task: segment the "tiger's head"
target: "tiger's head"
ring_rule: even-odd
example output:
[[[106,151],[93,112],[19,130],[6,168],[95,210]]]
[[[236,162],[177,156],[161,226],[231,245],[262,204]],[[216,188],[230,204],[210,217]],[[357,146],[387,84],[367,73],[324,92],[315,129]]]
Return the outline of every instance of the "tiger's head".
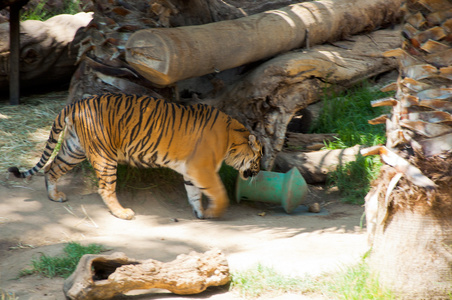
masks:
[[[260,143],[255,136],[250,134],[247,138],[247,140],[241,143],[233,143],[230,148],[228,152],[227,156],[225,160],[226,164],[231,166],[238,170],[241,177],[243,179],[257,175],[260,170],[260,163],[262,155],[262,147]]]

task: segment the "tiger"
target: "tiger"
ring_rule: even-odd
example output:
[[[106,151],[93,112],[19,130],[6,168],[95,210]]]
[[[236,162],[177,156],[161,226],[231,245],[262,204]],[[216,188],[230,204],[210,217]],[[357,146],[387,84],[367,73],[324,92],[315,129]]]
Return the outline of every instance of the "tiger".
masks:
[[[262,147],[257,138],[238,121],[214,107],[202,104],[184,105],[143,95],[135,95],[120,93],[108,93],[91,96],[72,103],[62,109],[54,121],[44,150],[38,163],[27,171],[21,173],[17,167],[12,167],[7,170],[18,178],[29,178],[44,167],[45,182],[49,199],[56,202],[67,202],[66,195],[57,189],[57,180],[78,164],[87,159],[93,168],[98,180],[98,192],[106,206],[113,215],[121,219],[129,220],[134,218],[135,213],[132,209],[121,206],[116,195],[117,169],[118,164],[127,164],[137,167],[151,168],[160,167],[170,168],[183,175],[185,189],[195,216],[200,219],[221,217],[229,205],[229,201],[226,190],[218,173],[223,161],[239,171],[239,176],[244,179],[257,175],[260,170],[260,162],[262,155]],[[58,142],[59,135],[64,130],[60,148],[53,160],[49,160]],[[202,193],[209,199],[205,210],[202,204]]]

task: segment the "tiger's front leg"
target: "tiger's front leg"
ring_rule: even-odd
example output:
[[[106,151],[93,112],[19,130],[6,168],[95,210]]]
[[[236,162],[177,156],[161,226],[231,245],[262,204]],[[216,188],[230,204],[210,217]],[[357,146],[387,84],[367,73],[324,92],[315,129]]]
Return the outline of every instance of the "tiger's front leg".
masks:
[[[124,208],[119,202],[116,195],[117,165],[117,161],[112,159],[107,161],[99,156],[98,160],[90,158],[91,163],[96,173],[98,180],[99,187],[98,192],[102,198],[103,201],[113,215],[121,219],[127,220],[131,220],[135,216],[134,211],[128,208]]]
[[[222,216],[226,210],[229,205],[229,201],[226,190],[221,180],[217,174],[218,180],[218,185],[204,189],[203,192],[209,199],[209,203],[207,208],[205,211],[205,218],[218,218]]]
[[[224,213],[229,204],[229,201],[226,190],[224,186],[218,173],[214,172],[207,172],[206,169],[199,168],[199,170],[192,172],[191,177],[191,181],[197,188],[199,195],[190,199],[190,193],[189,193],[186,184],[187,193],[188,191],[189,200],[193,207],[196,212],[197,210],[196,206],[199,203],[201,213],[198,212],[197,218],[217,218],[221,217]],[[202,210],[201,197],[201,192],[205,194],[208,198],[209,202],[208,206],[206,210]]]
[[[204,210],[202,206],[202,194],[201,190],[192,183],[189,178],[188,178],[184,176],[184,182],[185,188],[187,192],[188,200],[193,209],[193,212],[195,216],[199,219],[204,219]]]
[[[101,181],[104,181],[99,179],[99,188],[98,192],[101,196],[103,201],[107,206],[113,215],[121,219],[128,220],[134,219],[134,213],[132,209],[122,207],[117,198],[115,190],[115,184],[111,184],[109,183],[105,185],[101,189]]]

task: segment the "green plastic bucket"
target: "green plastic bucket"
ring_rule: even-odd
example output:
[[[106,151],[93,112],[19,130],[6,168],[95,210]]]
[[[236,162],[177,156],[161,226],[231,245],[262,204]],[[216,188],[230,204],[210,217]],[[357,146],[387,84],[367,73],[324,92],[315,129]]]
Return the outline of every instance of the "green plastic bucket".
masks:
[[[267,202],[277,204],[281,204],[284,209],[289,214],[304,201],[304,199],[308,192],[308,187],[306,182],[296,167],[295,167],[285,173],[281,173],[268,171],[260,171],[257,176],[243,180],[239,175],[236,184],[236,196],[237,202],[244,200]]]

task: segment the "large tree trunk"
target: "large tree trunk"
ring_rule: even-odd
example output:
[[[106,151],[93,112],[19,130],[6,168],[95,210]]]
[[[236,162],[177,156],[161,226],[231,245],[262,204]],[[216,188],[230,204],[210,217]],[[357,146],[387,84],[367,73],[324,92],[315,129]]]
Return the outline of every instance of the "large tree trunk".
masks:
[[[384,105],[392,105],[391,115],[375,119],[374,123],[386,119],[387,139],[386,147],[380,147],[364,150],[365,154],[379,154],[384,162],[388,164],[382,171],[372,190],[366,198],[366,212],[372,249],[370,260],[372,270],[380,276],[380,281],[404,299],[449,299],[452,288],[452,196],[452,148],[452,103],[452,2],[445,0],[408,0],[406,4],[407,12],[403,29],[404,42],[401,49],[391,51],[386,55],[397,56],[400,62],[400,74],[397,84],[397,93],[395,99],[385,99],[375,102],[373,106]]]

